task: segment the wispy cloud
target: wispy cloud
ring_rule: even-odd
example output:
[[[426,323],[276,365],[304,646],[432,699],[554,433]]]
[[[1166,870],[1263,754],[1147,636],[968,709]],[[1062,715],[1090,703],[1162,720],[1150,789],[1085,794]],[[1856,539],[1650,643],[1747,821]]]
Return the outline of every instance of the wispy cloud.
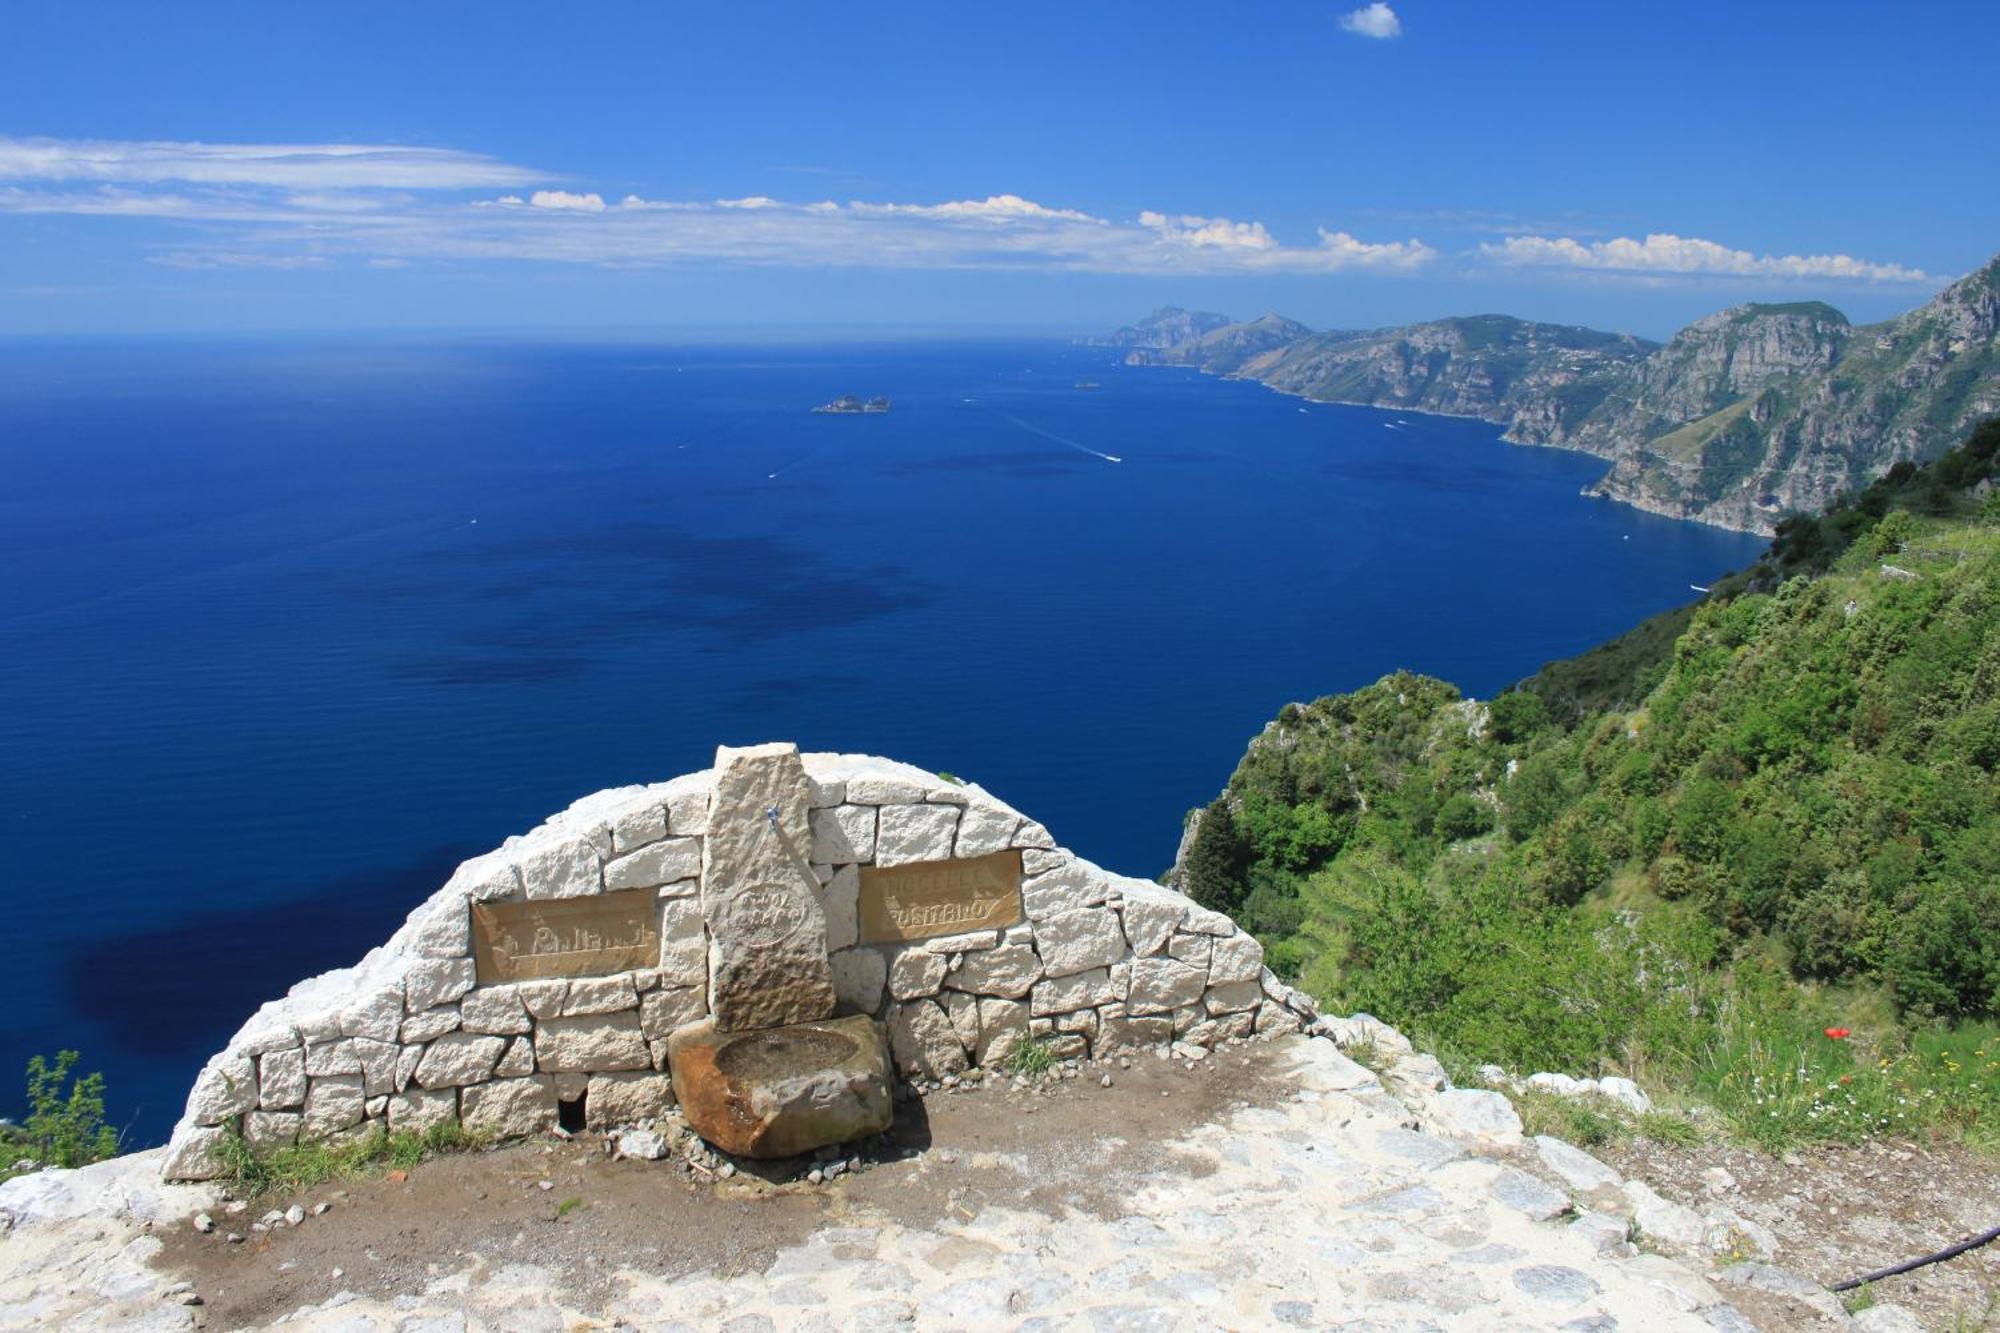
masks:
[[[343,262],[390,268],[428,262],[533,262],[631,267],[691,263],[926,270],[968,269],[1149,275],[1410,274],[1436,269],[1447,256],[1420,239],[1364,239],[1342,228],[1288,240],[1254,219],[1152,210],[1120,219],[1008,193],[941,201],[787,200],[762,194],[720,199],[609,198],[570,181],[487,157],[447,150],[357,145],[258,145],[0,138],[0,213],[87,216],[155,223],[140,242],[159,246],[152,261],[177,268],[310,268]],[[1590,241],[1587,228],[1523,228],[1452,256],[1452,267],[1498,267],[1664,281],[1686,274],[1724,278],[1909,283],[1934,281],[1920,269],[1840,255],[1761,255],[1671,233]],[[1452,229],[1469,230],[1481,220],[1466,214]]]
[[[309,267],[348,258],[373,264],[513,260],[627,266],[693,262],[926,269],[1009,269],[1146,274],[1326,273],[1348,270],[1412,272],[1438,255],[1418,240],[1369,242],[1344,231],[1322,231],[1312,240],[1288,244],[1260,222],[1149,211],[1122,221],[1009,193],[937,202],[785,200],[763,195],[711,200],[606,199],[600,192],[563,187],[544,174],[474,155],[420,149],[0,139],[0,212],[118,216],[178,223],[211,233],[192,244],[180,239],[155,261],[177,267]],[[514,192],[466,197],[495,183]]]
[[[246,185],[303,188],[475,189],[523,185],[550,178],[549,174],[503,163],[482,155],[432,148],[375,145],[269,145],[158,141],[72,140],[0,137],[0,179],[141,184],[180,182],[210,185]]]
[[[1481,255],[1497,263],[1510,266],[1584,270],[1633,275],[1712,275],[1744,277],[1904,283],[1928,283],[1936,280],[1923,270],[1894,263],[1873,262],[1842,254],[1814,255],[1759,255],[1700,238],[1654,232],[1641,240],[1625,237],[1587,243],[1570,237],[1512,236],[1479,246]]]
[[[1402,31],[1400,20],[1391,6],[1381,0],[1344,14],[1339,21],[1342,30],[1373,39],[1391,39],[1400,36]]]

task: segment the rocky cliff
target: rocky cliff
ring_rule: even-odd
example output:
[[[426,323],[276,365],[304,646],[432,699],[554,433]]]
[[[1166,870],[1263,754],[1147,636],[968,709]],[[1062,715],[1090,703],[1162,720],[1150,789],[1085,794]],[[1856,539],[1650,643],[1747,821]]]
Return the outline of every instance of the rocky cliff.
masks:
[[[1201,338],[1164,351],[1136,350],[1127,358],[1130,363],[1192,365],[1209,372],[1254,379],[1280,390],[1316,400],[1396,407],[1510,423],[1528,403],[1562,403],[1564,419],[1578,419],[1601,399],[1600,383],[1611,373],[1643,358],[1655,345],[1633,337],[1575,327],[1534,323],[1496,314],[1443,320],[1385,330],[1309,333],[1295,322],[1274,316],[1213,331]]]
[[[1090,345],[1131,348],[1167,349],[1190,343],[1213,331],[1229,326],[1232,322],[1229,316],[1210,312],[1195,312],[1164,305],[1133,325],[1122,327],[1105,337],[1089,340]]]
[[[1766,534],[1786,511],[1813,512],[1903,460],[1933,459],[1961,440],[1975,422],[2000,410],[2000,258],[1913,311],[1881,324],[1857,327],[1825,303],[1755,304],[1727,309],[1685,328],[1663,347],[1625,335],[1490,315],[1447,319],[1385,330],[1314,332],[1278,316],[1198,330],[1196,321],[1217,318],[1168,309],[1106,341],[1130,350],[1129,364],[1190,365],[1313,399],[1476,417],[1504,425],[1509,441],[1589,451],[1612,461],[1595,492],[1651,511]]]
[[[1995,260],[1910,313],[1880,324],[1851,329],[1826,307],[1749,307],[1701,321],[1636,370],[1627,385],[1565,439],[1517,423],[1512,438],[1583,448],[1614,460],[1597,492],[1653,511],[1765,533],[1788,511],[1814,511],[1903,460],[1927,461],[1961,440],[1976,422],[2000,410],[2000,260]],[[1682,361],[1667,361],[1687,337]]]

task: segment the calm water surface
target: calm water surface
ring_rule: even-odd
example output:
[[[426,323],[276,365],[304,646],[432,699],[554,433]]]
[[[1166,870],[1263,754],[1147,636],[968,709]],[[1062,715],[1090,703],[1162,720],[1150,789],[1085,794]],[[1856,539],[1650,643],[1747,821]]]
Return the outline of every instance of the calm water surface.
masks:
[[[165,1134],[196,1067],[261,1000],[376,943],[454,864],[591,790],[705,767],[716,744],[792,738],[806,748],[878,752],[971,777],[1045,822],[1062,842],[1118,870],[1151,876],[1171,860],[1183,812],[1214,795],[1252,734],[1285,702],[1357,687],[1398,666],[1439,674],[1480,695],[1609,636],[1755,556],[1760,542],[1578,498],[1602,465],[1581,456],[1505,447],[1484,424],[1313,404],[1184,371],[1123,369],[1112,353],[1044,344],[719,348],[284,342],[0,345],[0,882],[13,946],[0,976],[0,1108],[28,1054],[73,1045],[107,1073],[114,1111],[142,1143]],[[816,416],[805,409],[845,392],[894,398],[887,416]]]

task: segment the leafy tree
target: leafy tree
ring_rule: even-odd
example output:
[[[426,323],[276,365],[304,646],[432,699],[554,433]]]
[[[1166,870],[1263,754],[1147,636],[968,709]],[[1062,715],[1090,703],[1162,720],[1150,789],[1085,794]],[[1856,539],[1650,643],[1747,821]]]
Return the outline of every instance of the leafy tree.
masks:
[[[1184,865],[1186,893],[1196,902],[1213,910],[1233,911],[1248,892],[1247,875],[1253,860],[1253,848],[1238,826],[1228,796],[1219,797],[1200,813],[1199,823]]]
[[[119,1146],[118,1133],[104,1122],[104,1081],[100,1072],[72,1078],[79,1052],[63,1049],[51,1063],[37,1054],[27,1064],[27,1093],[30,1110],[24,1128],[41,1163],[63,1167],[77,1167],[115,1155]]]

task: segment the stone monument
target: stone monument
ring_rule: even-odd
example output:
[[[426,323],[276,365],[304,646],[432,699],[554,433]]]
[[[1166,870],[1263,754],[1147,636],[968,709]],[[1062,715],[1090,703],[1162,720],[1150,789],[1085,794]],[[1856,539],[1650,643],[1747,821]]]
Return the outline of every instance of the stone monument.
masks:
[[[675,1092],[691,1127],[717,1147],[748,1157],[786,1157],[884,1130],[893,1118],[889,1056],[880,1028],[865,1014],[833,1019],[836,1001],[819,882],[808,859],[810,786],[796,746],[785,742],[741,749],[719,747],[703,852],[702,902],[710,933],[708,956],[710,1018],[676,1029],[667,1042]]]

